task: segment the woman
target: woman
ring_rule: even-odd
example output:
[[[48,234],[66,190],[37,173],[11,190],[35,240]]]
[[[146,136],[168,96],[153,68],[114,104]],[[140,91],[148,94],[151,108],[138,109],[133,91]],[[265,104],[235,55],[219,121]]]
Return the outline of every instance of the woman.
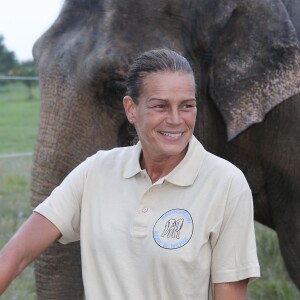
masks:
[[[29,219],[0,253],[0,293],[4,290],[11,280],[55,240],[65,243],[80,240],[84,283],[86,299],[196,299],[207,300],[246,299],[247,279],[260,276],[256,253],[251,192],[242,173],[230,163],[207,152],[193,134],[197,111],[195,93],[196,89],[193,72],[186,59],[171,50],[152,50],[141,55],[132,65],[127,78],[127,94],[123,100],[125,112],[129,122],[135,126],[139,141],[137,145],[105,151],[100,151],[77,167],[34,212]]]

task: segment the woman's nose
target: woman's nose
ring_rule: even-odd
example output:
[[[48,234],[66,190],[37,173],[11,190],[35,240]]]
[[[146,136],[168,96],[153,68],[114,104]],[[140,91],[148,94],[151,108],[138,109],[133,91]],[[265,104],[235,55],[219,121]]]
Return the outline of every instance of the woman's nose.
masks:
[[[170,109],[168,113],[167,119],[167,123],[172,124],[180,124],[182,121],[181,115],[179,110],[177,109]]]

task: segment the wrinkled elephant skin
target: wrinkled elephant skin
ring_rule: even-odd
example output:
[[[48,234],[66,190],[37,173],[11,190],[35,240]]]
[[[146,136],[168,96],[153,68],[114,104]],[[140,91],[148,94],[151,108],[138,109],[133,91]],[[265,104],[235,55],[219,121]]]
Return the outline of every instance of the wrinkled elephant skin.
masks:
[[[299,43],[295,26],[298,30],[300,5],[296,1],[262,0],[171,0],[167,1],[67,0],[57,20],[35,45],[34,56],[40,77],[41,99],[41,118],[32,174],[32,207],[42,202],[73,168],[87,157],[99,150],[129,144],[131,139],[122,105],[122,97],[125,91],[124,80],[130,63],[141,52],[155,48],[171,48],[187,57],[194,69],[197,82],[198,116],[195,133],[208,150],[231,161],[243,170],[253,190],[256,220],[276,230],[285,262],[293,280],[300,288],[300,222],[298,216],[300,212],[300,170],[300,130],[298,125],[300,113],[300,64]],[[78,243],[65,246],[56,243],[36,261],[36,279],[39,299],[82,299],[83,291],[80,267],[80,257]],[[294,26],[284,5],[293,12]]]

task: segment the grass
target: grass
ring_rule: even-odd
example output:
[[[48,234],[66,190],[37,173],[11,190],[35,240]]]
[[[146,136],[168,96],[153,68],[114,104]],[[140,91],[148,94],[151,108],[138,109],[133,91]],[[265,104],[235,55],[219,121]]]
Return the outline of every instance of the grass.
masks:
[[[0,85],[0,139],[1,143],[0,150],[0,154],[26,152],[31,152],[33,148],[36,139],[39,115],[39,108],[40,104],[38,100],[39,96],[38,86],[36,85],[32,88],[33,94],[33,99],[28,99],[29,92],[27,87],[21,83],[11,83],[6,85]]]
[[[37,128],[39,110],[38,93],[38,88],[34,91],[36,99],[30,101],[26,100],[28,92],[20,83],[15,85],[0,86],[0,154],[14,153],[19,152],[32,152],[33,150]],[[30,182],[31,156],[7,158],[0,158],[0,249],[8,240],[27,218],[30,214]],[[300,299],[300,294],[290,279],[287,273],[279,251],[277,236],[275,232],[257,223],[256,225],[256,234],[258,249],[258,254],[261,266],[262,278],[253,281],[249,284],[247,300],[296,300]],[[30,266],[16,279],[1,298],[1,300],[35,300],[36,297],[33,270],[33,266]]]
[[[4,154],[32,152],[34,147],[37,132],[39,115],[39,90],[36,84],[32,89],[33,98],[29,99],[29,90],[23,83],[17,82],[0,85],[0,155]],[[30,171],[32,163],[32,156],[18,157],[12,159],[4,158],[0,158],[0,249],[28,217],[31,213],[30,208]],[[15,300],[19,299],[34,300],[36,297],[33,266],[31,265],[16,279],[1,298],[4,300]]]
[[[250,282],[248,289],[248,300],[296,300],[300,299],[300,293],[291,280],[286,270],[279,248],[277,235],[274,231],[256,222],[255,227],[259,261],[261,268],[261,278]]]
[[[31,155],[26,157],[19,157],[11,159],[5,158],[0,159],[0,230],[0,249],[7,242],[14,233],[28,217],[31,213],[30,208],[30,171],[32,163],[32,159]],[[31,265],[18,277],[16,279],[1,298],[3,300],[35,300],[36,296],[33,270],[33,266]]]

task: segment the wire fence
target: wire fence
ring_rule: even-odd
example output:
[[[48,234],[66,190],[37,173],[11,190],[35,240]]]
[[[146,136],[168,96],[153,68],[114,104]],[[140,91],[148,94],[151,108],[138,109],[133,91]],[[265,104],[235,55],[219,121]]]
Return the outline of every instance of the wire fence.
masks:
[[[33,152],[26,152],[24,153],[20,153],[4,154],[0,154],[0,159],[12,158],[23,157],[28,156],[32,156],[33,154]]]
[[[22,76],[21,76],[0,76],[0,80],[14,80],[12,81],[16,80],[20,81],[25,80],[38,81],[39,79],[39,77]]]

